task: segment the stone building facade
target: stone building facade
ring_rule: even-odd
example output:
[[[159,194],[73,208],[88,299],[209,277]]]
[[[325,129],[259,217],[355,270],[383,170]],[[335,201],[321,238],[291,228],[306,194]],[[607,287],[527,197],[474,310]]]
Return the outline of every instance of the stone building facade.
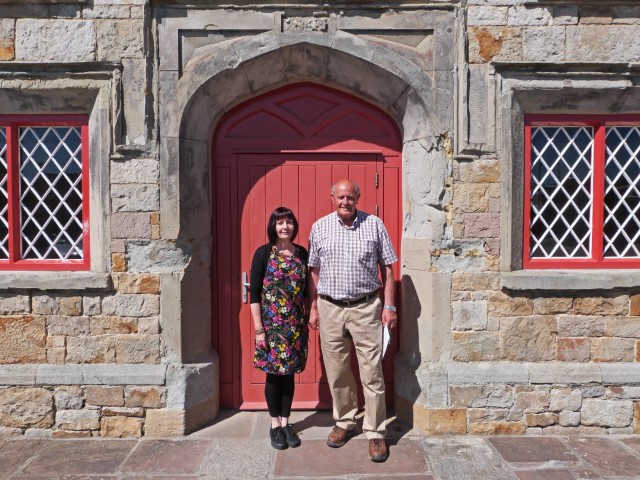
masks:
[[[11,179],[12,148],[22,147],[24,129],[55,125],[66,135],[70,118],[83,125],[76,130],[85,160],[56,178],[81,176],[85,187],[64,187],[63,192],[83,196],[81,261],[33,265],[24,261],[26,229],[0,260],[0,434],[37,437],[181,435],[216,418],[220,405],[220,357],[212,345],[212,264],[217,257],[211,223],[219,210],[210,178],[214,131],[227,111],[275,89],[304,82],[330,87],[374,105],[397,123],[402,141],[400,329],[394,374],[394,403],[399,416],[430,433],[640,433],[640,275],[630,253],[617,262],[583,263],[581,255],[566,255],[557,264],[529,253],[557,233],[550,224],[534,233],[532,195],[540,171],[527,167],[536,138],[546,135],[543,147],[555,148],[557,135],[570,136],[569,145],[582,146],[580,126],[623,133],[631,162],[628,184],[633,184],[640,122],[639,59],[640,8],[634,0],[438,0],[390,2],[232,2],[164,0],[0,0],[0,126],[3,130],[4,177]],[[565,203],[583,209],[575,193],[595,178],[574,168],[556,183],[572,185]],[[636,190],[628,186],[624,198],[632,225],[622,227],[633,252]],[[563,208],[547,199],[537,209],[554,209],[556,218],[566,218]],[[21,214],[23,223],[32,218],[45,230],[39,213]],[[39,174],[24,173],[22,191]],[[60,244],[51,240],[52,255],[63,255]],[[56,179],[43,188],[61,192]],[[588,215],[576,214],[575,222],[592,220]]]

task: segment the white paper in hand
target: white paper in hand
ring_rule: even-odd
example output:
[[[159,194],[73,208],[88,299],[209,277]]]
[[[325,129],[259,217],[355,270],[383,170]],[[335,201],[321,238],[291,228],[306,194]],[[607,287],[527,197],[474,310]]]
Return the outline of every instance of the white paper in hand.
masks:
[[[391,333],[388,327],[387,326],[383,326],[383,330],[382,332],[383,336],[382,341],[382,357],[384,358],[387,349],[391,342]]]

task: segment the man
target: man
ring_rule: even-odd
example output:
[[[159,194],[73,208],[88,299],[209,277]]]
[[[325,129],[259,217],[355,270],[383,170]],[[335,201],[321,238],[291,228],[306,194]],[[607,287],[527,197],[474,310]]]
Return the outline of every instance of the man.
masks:
[[[350,180],[341,180],[332,185],[331,196],[335,212],[316,221],[312,227],[309,242],[309,297],[311,301],[309,323],[311,328],[320,330],[321,345],[325,367],[333,401],[333,415],[336,423],[327,440],[328,445],[335,448],[344,445],[353,432],[356,425],[355,417],[358,410],[356,386],[350,363],[351,342],[355,345],[365,400],[363,431],[369,440],[369,458],[376,463],[387,459],[385,387],[382,369],[382,326],[394,328],[397,322],[396,309],[394,303],[394,282],[392,265],[397,258],[384,225],[380,219],[356,209],[360,193],[358,185]],[[384,305],[380,300],[378,291],[383,287]]]

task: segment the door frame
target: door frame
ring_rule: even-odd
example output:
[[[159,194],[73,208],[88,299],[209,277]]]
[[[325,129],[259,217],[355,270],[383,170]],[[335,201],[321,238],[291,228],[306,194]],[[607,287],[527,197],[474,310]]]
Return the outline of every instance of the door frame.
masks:
[[[387,113],[356,97],[325,86],[306,82],[288,85],[266,93],[239,105],[223,116],[214,132],[212,152],[212,184],[214,193],[212,197],[212,254],[211,258],[212,346],[220,355],[220,406],[236,408],[255,408],[253,404],[243,402],[242,395],[241,334],[238,319],[242,302],[240,289],[227,285],[222,286],[229,293],[222,303],[218,298],[221,287],[218,283],[218,272],[228,267],[232,280],[240,284],[240,275],[239,236],[231,239],[231,251],[217,256],[217,225],[230,224],[240,219],[242,198],[237,197],[237,203],[230,208],[218,204],[215,197],[226,188],[232,196],[234,186],[238,185],[238,157],[243,154],[300,154],[307,153],[330,154],[374,153],[382,157],[383,169],[382,176],[392,178],[389,189],[397,199],[397,224],[395,243],[400,254],[402,229],[401,194],[402,136],[394,121]],[[330,99],[343,111],[334,116],[339,118],[356,113],[365,121],[372,122],[380,128],[378,136],[372,136],[365,132],[356,132],[350,136],[345,131],[345,138],[330,138],[314,135],[314,131],[324,119],[320,114],[317,124],[296,123],[296,118],[279,111],[285,121],[295,126],[299,136],[254,136],[250,142],[247,136],[232,134],[235,129],[253,115],[262,114],[267,107],[271,107],[288,98],[295,99],[296,95]],[[225,342],[220,318],[228,314],[232,324],[226,330],[227,334],[231,334],[232,342]],[[384,196],[388,193],[378,188],[376,201],[385,208]],[[400,271],[398,267],[395,282],[400,287]],[[226,309],[222,314],[218,307],[224,304]],[[230,362],[224,359],[229,354],[232,358]],[[400,296],[398,287],[395,295]]]

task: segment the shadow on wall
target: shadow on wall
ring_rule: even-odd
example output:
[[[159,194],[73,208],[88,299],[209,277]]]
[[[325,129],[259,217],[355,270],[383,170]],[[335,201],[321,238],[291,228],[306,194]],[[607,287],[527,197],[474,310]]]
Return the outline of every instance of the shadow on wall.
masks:
[[[417,370],[421,364],[419,325],[418,324],[421,315],[422,307],[413,280],[410,275],[403,275],[401,281],[401,292],[402,318],[401,316],[399,351],[395,359],[394,375],[395,383],[395,407],[398,420],[409,425],[414,425],[413,405],[415,404],[422,392],[417,375]]]

